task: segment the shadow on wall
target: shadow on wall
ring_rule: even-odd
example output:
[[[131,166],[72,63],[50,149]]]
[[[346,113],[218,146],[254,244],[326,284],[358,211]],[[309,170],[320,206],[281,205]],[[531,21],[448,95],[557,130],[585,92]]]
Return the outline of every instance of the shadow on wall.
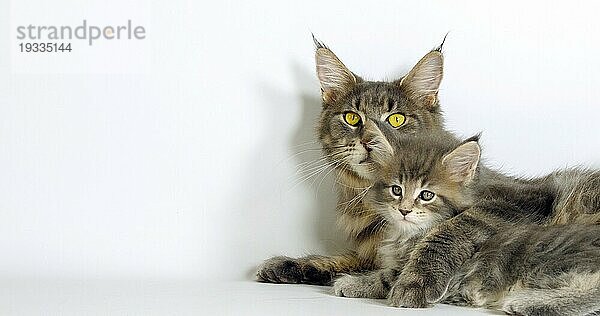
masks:
[[[303,255],[303,252],[312,252],[317,247],[325,252],[312,254],[332,254],[340,252],[348,245],[344,235],[336,226],[336,192],[334,184],[337,171],[326,167],[322,172],[312,173],[325,163],[320,161],[322,154],[316,135],[316,126],[322,106],[316,74],[294,62],[291,67],[296,92],[290,95],[271,85],[263,84],[258,87],[265,113],[268,117],[265,138],[257,147],[256,155],[245,170],[243,186],[248,189],[240,207],[249,212],[257,210],[256,214],[240,214],[240,218],[247,220],[238,220],[238,241],[235,247],[233,257],[256,258],[257,262],[245,272],[246,278],[254,279],[255,267],[263,260],[273,255]],[[300,122],[297,115],[285,115],[293,112],[292,106],[300,106]],[[287,150],[277,156],[277,151],[283,147]],[[277,209],[291,204],[289,209]],[[295,127],[295,131],[289,133],[291,127]],[[265,196],[265,192],[273,192],[269,196]],[[290,166],[297,168],[290,171]]]
[[[296,97],[301,107],[300,123],[290,142],[290,151],[295,158],[294,162],[303,169],[310,169],[299,174],[300,180],[306,178],[314,166],[320,166],[325,163],[314,163],[323,157],[320,144],[317,139],[317,124],[322,108],[322,103],[316,73],[311,72],[297,64],[292,64],[292,70],[299,93]],[[322,244],[328,254],[337,253],[347,246],[347,241],[344,234],[336,227],[337,212],[336,214],[337,196],[335,181],[338,174],[336,169],[327,168],[303,182],[303,185],[308,187],[316,200],[316,206],[311,215],[314,227],[311,231]]]

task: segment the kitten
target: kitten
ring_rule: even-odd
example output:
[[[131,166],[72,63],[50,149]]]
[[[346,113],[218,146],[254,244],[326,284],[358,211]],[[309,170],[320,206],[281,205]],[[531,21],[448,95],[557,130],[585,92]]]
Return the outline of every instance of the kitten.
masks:
[[[519,225],[497,234],[482,245],[481,249],[470,259],[463,266],[453,278],[444,297],[444,302],[459,305],[491,308],[518,315],[554,315],[558,316],[581,315],[600,313],[600,226],[588,224],[564,224],[550,226],[528,225]]]
[[[443,59],[441,46],[429,52],[402,78],[393,82],[366,81],[349,70],[332,51],[318,40],[314,39],[316,47],[316,71],[320,82],[323,105],[317,128],[319,140],[326,158],[335,165],[339,174],[338,199],[339,225],[355,246],[355,250],[336,256],[309,256],[295,259],[281,256],[268,259],[258,268],[257,277],[261,282],[329,284],[335,274],[376,269],[379,265],[376,259],[377,248],[385,229],[382,219],[374,210],[364,205],[362,197],[371,185],[375,166],[372,158],[394,154],[387,138],[392,135],[416,133],[428,130],[443,130],[442,117],[437,96],[443,73]]]
[[[463,174],[450,168],[458,163],[469,153],[478,157],[478,153],[468,146],[476,139],[474,138],[464,143],[466,147],[459,147],[461,142],[440,132],[416,137],[402,137],[393,142],[394,147],[408,148],[393,157],[377,161],[380,165],[377,179],[365,198],[365,203],[375,210],[384,218],[387,227],[385,239],[381,243],[378,253],[383,269],[363,275],[353,276],[344,276],[336,280],[334,288],[335,295],[349,297],[386,298],[402,268],[409,260],[411,252],[430,230],[463,211],[473,204],[474,188],[470,185],[465,185],[456,180],[464,178]],[[456,150],[455,154],[448,154]]]
[[[545,177],[533,179],[512,179],[501,176],[483,167],[478,172],[474,171],[479,161],[474,154],[456,162],[454,168],[476,179],[471,185],[475,186],[475,204],[454,217],[440,224],[424,237],[413,250],[408,261],[404,266],[389,296],[390,303],[395,306],[416,307],[426,307],[443,300],[454,277],[471,257],[490,240],[495,240],[501,232],[509,231],[519,225],[535,225],[547,227],[558,224],[580,224],[597,225],[600,221],[600,171],[576,169],[555,172]],[[517,305],[512,305],[507,310],[517,313],[526,313],[529,307],[544,315],[561,309],[560,305],[569,305],[572,310],[577,302],[582,303],[575,292],[564,298],[548,296],[546,292],[537,294],[544,296],[548,302],[557,305],[550,308],[545,305],[541,306],[553,311],[541,311],[535,305],[540,303],[539,299],[521,299]],[[557,262],[552,266],[547,266],[543,263],[538,268],[548,275],[556,274],[554,286],[558,286],[561,279],[570,278],[567,274],[558,274],[562,269]],[[534,291],[536,287],[547,288],[551,284],[536,284],[523,275],[523,279],[512,286]],[[576,248],[572,247],[566,250],[558,249],[549,253],[558,258],[568,258],[570,253],[574,256]],[[578,291],[577,284],[564,284],[563,291]],[[577,264],[583,260],[568,267],[570,272],[581,273],[586,271],[577,271]],[[517,255],[509,253],[501,260],[509,260]],[[524,237],[522,242],[527,245],[532,241]],[[478,152],[479,146],[472,148],[473,153]],[[547,228],[550,233],[554,232],[555,228]],[[587,258],[592,261],[594,254]],[[569,312],[563,310],[557,314]]]
[[[441,301],[464,305],[489,307],[522,315],[577,315],[600,310],[600,226],[579,224],[542,226],[556,222],[557,214],[570,214],[574,221],[591,219],[575,215],[579,213],[591,214],[593,210],[599,211],[600,171],[573,170],[558,172],[542,178],[530,180],[510,179],[479,165],[480,149],[475,137],[460,144],[443,136],[431,135],[426,137],[403,138],[395,146],[412,149],[397,155],[381,168],[380,178],[369,192],[367,201],[385,217],[389,226],[387,239],[382,243],[380,251],[384,264],[381,270],[360,276],[346,276],[338,279],[334,285],[335,295],[353,297],[389,298],[390,305],[405,306],[405,301],[398,301],[398,292],[404,295],[401,299],[411,298],[409,307],[427,307],[426,297],[415,296],[436,285],[421,277],[418,287],[406,287],[401,278],[416,279],[418,275],[411,275],[408,269],[429,267],[428,273],[447,275],[449,282],[434,302]],[[567,184],[556,182],[564,178],[566,173],[576,179]],[[443,270],[449,262],[461,267],[455,271]],[[471,216],[456,225],[453,221],[468,212]],[[458,254],[471,253],[464,262],[456,262]],[[563,194],[567,186],[571,188],[579,186],[579,190],[570,191],[568,197]],[[577,212],[568,209],[565,205],[577,205]],[[472,240],[482,240],[475,245]]]

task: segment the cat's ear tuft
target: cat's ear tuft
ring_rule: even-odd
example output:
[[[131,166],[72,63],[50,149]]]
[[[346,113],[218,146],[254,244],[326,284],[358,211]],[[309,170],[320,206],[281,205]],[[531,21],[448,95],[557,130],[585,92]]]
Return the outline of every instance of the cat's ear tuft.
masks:
[[[333,103],[339,98],[347,93],[361,80],[351,72],[328,47],[316,39],[313,34],[316,51],[315,50],[316,69],[317,75],[320,82],[323,100],[325,104]]]
[[[471,138],[463,143],[443,158],[442,163],[450,175],[451,180],[457,182],[464,183],[468,182],[474,178],[476,170],[480,160],[481,150],[476,137],[475,140]]]
[[[405,92],[409,98],[420,101],[427,107],[431,108],[437,106],[438,102],[437,97],[443,74],[443,55],[440,47],[429,52],[413,67],[407,75],[400,80],[400,86]]]

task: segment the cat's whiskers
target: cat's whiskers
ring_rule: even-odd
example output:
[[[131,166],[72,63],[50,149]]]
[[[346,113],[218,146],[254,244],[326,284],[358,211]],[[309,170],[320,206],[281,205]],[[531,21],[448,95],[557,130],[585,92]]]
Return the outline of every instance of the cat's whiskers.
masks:
[[[345,207],[344,212],[346,212],[348,208],[355,200],[359,198],[359,195],[357,194],[351,199],[347,201],[343,202],[337,204],[338,207],[345,205],[346,205],[346,209]]]
[[[326,168],[331,164],[334,162],[324,161],[316,165],[304,170],[300,171],[297,172],[296,175],[300,175],[296,177],[296,180],[300,180],[301,181],[306,178],[309,178],[317,174],[318,174]]]
[[[298,167],[296,171],[297,174],[305,173],[324,165],[331,161],[331,157],[324,157],[308,162],[303,165]]]
[[[297,152],[289,156],[287,159],[292,159],[297,156],[302,154],[309,153],[317,151],[322,151],[322,149],[320,148],[308,148]]]
[[[296,181],[298,181],[298,182],[294,184],[294,187],[321,173],[326,170],[330,167],[336,163],[334,162],[326,162],[314,168],[314,170],[305,171],[305,174],[301,175]]]
[[[298,144],[292,146],[292,148],[296,148],[304,146],[317,144],[320,142],[316,140],[312,140],[314,141],[310,141]]]
[[[349,188],[358,189],[353,187],[352,187],[344,183],[343,182],[341,178],[343,174],[347,171],[349,166],[348,164],[345,164],[339,169],[334,181],[335,183],[343,186]]]
[[[387,222],[384,220],[379,220],[375,226],[373,230],[373,231],[372,235],[376,235],[380,234],[383,230],[387,228]],[[373,214],[376,215],[378,214]]]
[[[338,204],[338,207],[343,205],[346,204],[344,211],[345,213],[351,207],[353,207],[359,204],[364,198],[368,192],[368,190],[373,186],[372,185],[365,187],[360,193],[355,195],[355,197],[350,200],[349,201],[344,203]],[[361,214],[366,211],[362,210],[358,212],[357,213],[357,214]]]
[[[327,170],[322,171],[321,174],[324,174],[318,186],[317,187],[316,192],[318,192],[318,190],[325,177],[338,167],[342,165],[343,164],[345,159],[338,159],[335,163],[328,166],[329,167],[325,169]],[[319,178],[317,175],[311,184],[312,185],[314,185]]]
[[[342,177],[339,174],[338,177],[336,179],[336,184],[338,184],[346,188],[353,189],[353,190],[357,190],[361,191],[365,189],[365,187],[355,187],[342,182],[340,178]],[[346,163],[342,168],[347,170],[348,165]],[[341,170],[340,171],[341,173]]]
[[[301,150],[300,151],[295,153],[289,157],[287,158],[290,159],[301,154],[317,151],[322,151],[326,149],[337,149],[345,147],[345,145],[338,145],[340,146],[325,147],[313,148],[309,148]]]
[[[325,173],[325,174],[322,178],[317,187],[317,193],[320,188],[321,185],[326,177],[334,170],[341,166],[343,170],[344,169],[347,168],[347,163],[345,163],[346,158],[347,160],[348,155],[345,155],[345,156],[337,160],[341,163],[337,163],[335,166]],[[350,149],[345,149],[347,150],[342,151],[331,156],[336,157],[336,155],[346,154],[349,150]]]
[[[325,178],[334,170],[339,166],[339,164],[329,170],[322,178],[317,187],[316,191],[318,192]]]
[[[343,163],[346,158],[346,156],[340,155],[344,153],[337,153],[334,157],[339,156],[337,155],[342,156],[342,157],[326,162],[315,169],[300,177],[300,179],[291,187],[294,187],[304,182],[305,182],[311,178],[329,170],[329,168],[335,169],[338,166]],[[316,181],[313,181],[313,185],[314,183]]]
[[[299,151],[292,154],[286,158],[282,159],[282,162],[286,162],[291,160],[298,156],[305,154],[310,154],[316,152],[321,152],[326,149],[336,149],[345,147],[345,145],[335,145],[337,146],[332,146],[328,147],[324,146],[316,148],[310,148],[302,149]],[[319,143],[317,141],[305,143],[307,145],[313,146],[313,145]],[[308,163],[311,163],[313,160],[298,164],[298,166]],[[294,152],[297,147],[304,145],[302,144],[294,146],[293,145],[294,150]],[[325,155],[326,158],[329,155]],[[324,158],[322,157],[324,156],[320,157],[318,158]]]
[[[303,166],[296,171],[297,174],[300,174],[309,172],[322,166],[323,166],[328,163],[330,159],[326,157],[323,157],[323,158],[313,161],[310,164]]]
[[[342,154],[346,152],[338,152],[340,153],[335,153],[328,155],[326,155],[315,160],[303,163],[298,165],[299,167],[296,173],[304,173],[319,168],[319,167],[325,165],[322,163],[332,160],[336,160],[336,158]]]
[[[339,166],[343,163],[344,157],[331,161],[322,162],[317,166],[310,167],[309,169],[298,172],[296,173],[299,174],[301,178],[302,177],[303,177],[310,174],[311,175],[318,174],[328,172],[331,166],[332,170]]]
[[[298,166],[310,163],[313,161],[325,159],[331,158],[335,156],[346,152],[348,150],[343,150],[345,151],[341,151],[327,154],[323,154],[322,156],[318,157],[314,160],[308,161],[301,163],[298,164]],[[319,148],[318,150],[320,150]]]

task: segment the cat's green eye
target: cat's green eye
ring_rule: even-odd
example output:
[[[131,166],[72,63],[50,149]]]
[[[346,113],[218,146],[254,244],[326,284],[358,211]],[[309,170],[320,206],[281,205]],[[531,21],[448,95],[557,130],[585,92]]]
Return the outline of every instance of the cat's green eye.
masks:
[[[424,201],[430,201],[435,197],[435,193],[432,192],[427,190],[423,190],[419,195],[419,198]]]
[[[390,191],[393,196],[397,196],[398,197],[402,195],[402,188],[400,186],[394,185],[390,187]]]
[[[389,121],[388,122],[392,127],[397,128],[403,125],[406,121],[406,117],[403,115],[399,113],[398,113],[390,115],[387,119]]]
[[[344,118],[345,122],[352,126],[357,126],[360,121],[361,120],[359,115],[357,113],[351,112],[346,112],[344,116]]]

